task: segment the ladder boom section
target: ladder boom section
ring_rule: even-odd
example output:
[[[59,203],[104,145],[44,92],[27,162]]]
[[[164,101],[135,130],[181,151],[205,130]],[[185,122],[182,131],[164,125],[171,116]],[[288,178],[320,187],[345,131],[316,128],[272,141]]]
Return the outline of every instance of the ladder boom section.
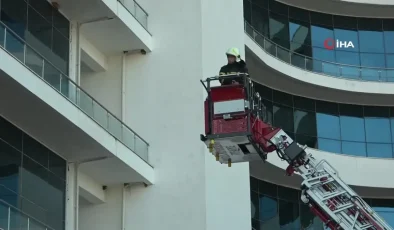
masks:
[[[290,136],[280,128],[273,127],[267,120],[267,113],[261,99],[260,95],[254,91],[253,81],[246,74],[239,74],[235,77],[243,77],[243,84],[219,86],[212,86],[211,82],[228,77],[232,78],[235,76],[224,76],[209,78],[201,82],[207,91],[208,95],[204,104],[205,112],[205,135],[201,134],[201,139],[220,163],[227,163],[230,168],[232,163],[262,160],[265,161],[269,153],[276,152],[279,158],[287,162],[286,174],[290,176],[297,172],[303,179],[301,186],[301,200],[310,207],[311,211],[323,221],[327,228],[334,230],[393,230],[376,212],[339,177],[339,173],[328,161],[315,159],[307,146],[303,146],[292,140]]]

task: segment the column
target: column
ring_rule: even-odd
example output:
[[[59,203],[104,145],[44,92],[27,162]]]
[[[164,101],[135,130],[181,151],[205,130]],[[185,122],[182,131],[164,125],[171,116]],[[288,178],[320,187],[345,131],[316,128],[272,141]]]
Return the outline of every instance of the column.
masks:
[[[78,172],[78,164],[76,163],[68,163],[67,168],[66,194],[66,215],[65,230],[77,230],[78,228],[78,215],[79,201],[78,178],[77,180]]]

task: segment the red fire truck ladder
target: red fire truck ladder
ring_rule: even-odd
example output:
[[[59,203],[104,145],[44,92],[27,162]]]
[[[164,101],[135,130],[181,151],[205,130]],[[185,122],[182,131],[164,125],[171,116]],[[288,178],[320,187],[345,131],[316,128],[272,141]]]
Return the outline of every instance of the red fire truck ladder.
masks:
[[[341,179],[338,172],[325,160],[317,161],[309,151],[308,146],[302,146],[295,142],[282,129],[271,126],[267,121],[266,111],[261,101],[261,97],[254,91],[253,82],[246,74],[239,74],[209,78],[202,82],[207,91],[208,96],[205,102],[205,135],[201,135],[201,139],[220,163],[227,163],[230,167],[231,163],[244,162],[266,159],[268,153],[276,151],[280,159],[284,160],[289,163],[285,173],[290,176],[295,173],[299,174],[303,179],[301,186],[301,200],[310,207],[311,211],[322,220],[326,227],[332,230],[393,230],[374,210],[345,183]],[[212,87],[211,82],[226,78],[243,78],[243,84],[219,86]]]

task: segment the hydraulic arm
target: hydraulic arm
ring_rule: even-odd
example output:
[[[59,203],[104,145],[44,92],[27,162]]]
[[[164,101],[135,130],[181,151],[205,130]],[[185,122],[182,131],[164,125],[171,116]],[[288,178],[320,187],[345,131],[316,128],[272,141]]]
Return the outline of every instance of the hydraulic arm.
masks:
[[[345,183],[340,179],[339,174],[326,160],[317,161],[310,152],[307,146],[302,146],[297,143],[281,129],[271,126],[267,121],[266,110],[258,93],[254,91],[253,82],[246,74],[240,74],[236,76],[232,75],[209,78],[202,82],[208,94],[205,104],[205,135],[201,134],[201,139],[220,163],[227,163],[230,168],[232,163],[260,160],[266,161],[268,153],[276,152],[280,158],[289,164],[285,173],[290,176],[295,173],[299,174],[303,179],[301,186],[301,200],[310,207],[311,211],[322,220],[327,227],[332,230],[340,229],[345,230],[393,230],[390,226],[360,197]],[[212,82],[227,77],[231,78],[240,77],[244,79],[243,84],[216,86],[212,87]]]

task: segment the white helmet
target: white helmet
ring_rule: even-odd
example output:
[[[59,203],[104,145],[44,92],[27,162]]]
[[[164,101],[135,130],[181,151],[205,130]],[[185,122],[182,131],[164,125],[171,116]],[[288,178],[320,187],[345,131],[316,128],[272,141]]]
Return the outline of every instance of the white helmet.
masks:
[[[226,53],[226,55],[236,56],[235,57],[237,58],[237,62],[240,58],[240,56],[239,49],[237,48],[233,47],[229,49],[228,49]]]

